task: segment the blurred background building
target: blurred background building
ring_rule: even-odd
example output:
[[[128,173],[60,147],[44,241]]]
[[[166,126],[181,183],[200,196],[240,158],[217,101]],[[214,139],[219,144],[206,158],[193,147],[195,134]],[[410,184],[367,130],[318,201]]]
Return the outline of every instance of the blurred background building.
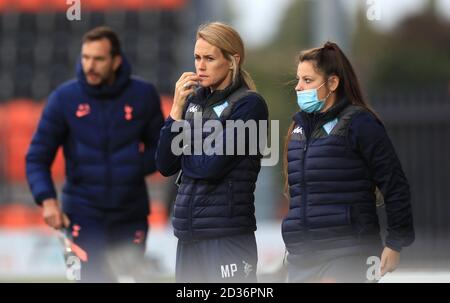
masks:
[[[174,84],[182,72],[193,70],[193,50],[196,29],[202,23],[219,20],[232,24],[240,31],[247,45],[246,69],[252,74],[259,90],[268,102],[271,120],[280,120],[280,147],[292,115],[296,111],[295,92],[296,56],[300,50],[320,45],[328,39],[337,42],[350,57],[370,101],[385,123],[411,186],[413,210],[417,236],[416,242],[403,252],[401,269],[391,277],[413,282],[415,273],[450,271],[450,188],[449,184],[450,158],[450,0],[414,0],[395,2],[384,0],[363,1],[353,0],[123,0],[81,0],[81,20],[68,20],[66,12],[71,5],[64,0],[0,0],[0,281],[64,281],[64,267],[60,245],[51,230],[43,225],[39,208],[34,205],[25,180],[25,154],[49,92],[63,82],[74,76],[83,34],[97,25],[108,25],[119,33],[125,53],[132,65],[135,74],[154,83],[161,95],[165,114],[169,113]],[[284,253],[280,222],[289,205],[282,191],[282,161],[276,167],[263,167],[257,186],[256,205],[260,261],[259,272],[262,281],[281,281],[283,273],[280,269]],[[176,241],[170,229],[170,213],[175,190],[172,179],[163,177],[156,173],[148,178],[152,201],[152,214],[149,218],[152,225],[148,246],[148,266],[140,273],[144,281],[173,281]],[[59,188],[64,180],[64,169],[60,153],[52,169]],[[380,219],[384,220],[384,208],[380,206]]]

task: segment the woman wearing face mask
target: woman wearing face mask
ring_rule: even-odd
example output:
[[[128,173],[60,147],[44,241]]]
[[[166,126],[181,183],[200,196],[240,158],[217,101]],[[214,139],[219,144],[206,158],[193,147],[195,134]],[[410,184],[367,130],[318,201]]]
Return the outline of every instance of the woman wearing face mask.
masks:
[[[304,51],[299,56],[297,72],[298,83],[295,89],[300,110],[295,114],[287,135],[285,154],[286,189],[290,196],[290,209],[282,224],[282,232],[287,251],[288,281],[293,282],[356,282],[375,281],[387,272],[392,271],[398,266],[401,248],[413,243],[414,237],[409,186],[391,142],[381,121],[364,99],[355,73],[348,59],[335,43],[328,42],[322,47]],[[383,196],[387,215],[387,236],[383,246],[380,236],[380,229],[376,209],[376,192],[378,188]]]
[[[182,171],[178,178],[180,182],[173,213],[173,222],[174,232],[178,240],[176,267],[176,282],[256,282],[257,251],[255,237],[256,223],[254,213],[254,195],[255,185],[260,168],[261,154],[250,152],[249,136],[245,137],[245,154],[236,154],[236,145],[230,154],[226,147],[236,142],[237,131],[226,127],[226,121],[255,121],[268,120],[268,112],[265,102],[261,96],[253,91],[255,87],[250,76],[242,67],[244,59],[244,45],[238,33],[228,25],[216,22],[201,26],[198,31],[194,52],[196,73],[190,72],[183,73],[176,84],[174,100],[170,115],[162,129],[156,157],[158,170],[166,177]],[[223,154],[202,152],[198,154],[190,148],[196,143],[182,142],[184,154],[178,155],[170,147],[180,132],[170,130],[176,121],[184,120],[191,126],[196,127],[197,115],[202,114],[202,122],[218,121],[224,126],[224,130],[218,133],[222,143],[218,143]],[[203,130],[203,134],[208,134],[209,130]],[[254,132],[251,136],[258,136]]]

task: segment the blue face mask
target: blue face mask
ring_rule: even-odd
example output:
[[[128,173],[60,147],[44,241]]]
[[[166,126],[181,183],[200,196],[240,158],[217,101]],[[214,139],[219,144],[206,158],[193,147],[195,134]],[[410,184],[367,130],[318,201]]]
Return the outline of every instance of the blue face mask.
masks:
[[[323,100],[319,100],[318,97],[318,89],[322,87],[327,81],[325,81],[325,82],[315,89],[311,89],[299,91],[297,91],[297,102],[301,110],[310,113],[321,111],[324,106],[326,99],[330,96],[331,92]]]

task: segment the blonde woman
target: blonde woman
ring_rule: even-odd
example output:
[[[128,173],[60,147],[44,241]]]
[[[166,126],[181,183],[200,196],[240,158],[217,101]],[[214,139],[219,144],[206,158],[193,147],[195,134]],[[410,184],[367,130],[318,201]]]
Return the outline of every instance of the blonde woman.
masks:
[[[172,139],[180,133],[170,131],[174,122],[184,120],[192,125],[195,114],[202,114],[203,122],[215,120],[226,126],[225,121],[255,121],[268,120],[268,112],[264,99],[254,91],[255,87],[251,76],[242,68],[245,56],[243,43],[238,33],[231,27],[225,24],[215,22],[200,26],[197,33],[194,54],[196,72],[184,72],[176,84],[173,104],[170,114],[163,127],[157,152],[157,167],[163,175],[168,176],[182,172],[173,214],[173,222],[174,232],[178,240],[176,267],[176,282],[256,282],[257,250],[255,238],[256,222],[254,214],[254,190],[260,167],[261,154],[249,154],[248,135],[245,139],[246,147],[245,154],[236,155],[236,150],[232,153],[225,152],[227,144],[236,142],[237,131],[227,131],[226,127],[219,134],[222,140],[223,155],[217,154],[210,155],[203,152],[199,155],[184,154],[176,156],[171,148]]]

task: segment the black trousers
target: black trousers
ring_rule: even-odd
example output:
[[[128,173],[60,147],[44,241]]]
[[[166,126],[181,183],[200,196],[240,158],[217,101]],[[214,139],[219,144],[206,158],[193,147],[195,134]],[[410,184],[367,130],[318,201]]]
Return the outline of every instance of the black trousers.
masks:
[[[288,282],[299,283],[358,283],[377,282],[375,275],[375,266],[377,265],[375,260],[380,258],[382,250],[381,243],[374,243],[371,245],[358,245],[347,247],[336,247],[324,248],[319,250],[306,248],[304,253],[296,254],[288,254],[286,258],[288,275]]]
[[[177,246],[176,267],[176,282],[186,283],[207,282],[215,283],[238,282],[257,282],[256,276],[257,266],[257,251],[256,240],[253,232],[248,234],[189,242],[179,241]]]

